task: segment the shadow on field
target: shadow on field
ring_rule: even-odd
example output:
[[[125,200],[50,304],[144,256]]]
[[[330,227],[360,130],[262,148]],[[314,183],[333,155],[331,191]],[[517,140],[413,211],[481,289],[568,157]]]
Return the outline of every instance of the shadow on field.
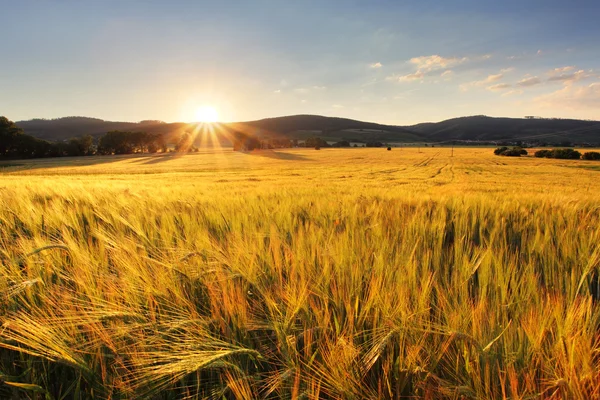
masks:
[[[165,154],[151,155],[146,155],[142,157],[138,160],[131,162],[139,165],[151,165],[160,163],[180,158],[188,154],[189,153],[169,153]]]
[[[312,160],[305,156],[297,154],[285,152],[278,152],[271,150],[255,150],[249,152],[243,153],[248,155],[257,156],[274,159],[293,161],[307,161]]]
[[[119,155],[115,156],[92,156],[70,157],[61,157],[49,158],[31,159],[7,160],[0,162],[0,173],[12,173],[24,171],[29,171],[39,169],[59,168],[72,167],[81,167],[112,163],[124,160],[131,157],[130,155]]]

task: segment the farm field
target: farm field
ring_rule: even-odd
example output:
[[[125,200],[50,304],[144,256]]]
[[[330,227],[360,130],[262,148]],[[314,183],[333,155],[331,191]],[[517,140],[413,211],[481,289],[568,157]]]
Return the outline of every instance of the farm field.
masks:
[[[490,148],[445,148],[361,149],[273,150],[240,153],[229,150],[206,150],[187,155],[107,156],[17,161],[0,166],[0,398],[62,399],[67,398],[138,399],[227,398],[385,399],[400,398],[459,399],[600,398],[600,173],[599,162],[494,156]]]

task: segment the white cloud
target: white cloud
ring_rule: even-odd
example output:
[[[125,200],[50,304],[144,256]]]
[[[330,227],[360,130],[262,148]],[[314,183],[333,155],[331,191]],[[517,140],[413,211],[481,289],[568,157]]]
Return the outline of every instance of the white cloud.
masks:
[[[278,90],[273,91],[273,93],[279,94],[280,92],[281,94],[281,90],[278,89]]]
[[[429,56],[423,56],[412,58],[410,59],[410,63],[416,65],[418,71],[423,71],[425,72],[447,68],[464,63],[468,61],[468,58],[466,57],[461,58],[453,57],[446,58],[438,55],[433,55]]]
[[[518,81],[516,85],[522,87],[529,87],[537,85],[542,83],[541,79],[536,76],[532,76],[534,77],[527,77],[519,81]]]
[[[483,80],[474,81],[464,84],[460,86],[461,91],[467,91],[473,87],[478,87],[485,86],[489,84],[497,82],[503,79],[504,75],[503,71],[509,71],[507,70],[501,70],[501,72],[497,74],[493,74],[489,75]],[[500,90],[497,88],[502,85],[493,85],[486,88],[489,90]]]
[[[549,74],[558,74],[568,72],[576,68],[574,67],[576,66],[566,66],[564,67],[558,68],[552,69],[554,70],[549,71]]]
[[[596,109],[600,108],[600,81],[589,85],[580,86],[570,85],[566,86],[561,89],[546,95],[540,96],[533,100],[542,107],[559,108],[567,108],[575,110],[579,110],[583,108],[588,109]]]
[[[340,109],[344,108],[344,106],[339,104],[333,104],[332,107],[336,109]]]
[[[445,71],[439,76],[444,77],[448,78],[450,77],[455,73],[451,70],[447,70]]]
[[[498,74],[489,75],[484,81],[486,83],[491,83],[496,82],[502,79],[504,75],[505,74],[500,73]]]
[[[397,75],[393,75],[386,78],[386,79],[400,82],[408,82],[418,80],[423,80],[426,76],[433,75],[434,72],[442,70],[446,70],[440,75],[446,77],[453,73],[449,68],[468,62],[470,58],[464,57],[461,58],[457,57],[444,57],[437,55],[432,55],[430,56],[423,56],[411,58],[408,62],[416,68],[414,72],[404,75],[399,76]],[[435,75],[438,76],[437,72]]]
[[[511,85],[507,83],[501,83],[499,84],[498,84],[487,87],[488,90],[493,91],[498,91],[505,90],[513,87]]]
[[[593,76],[592,72],[587,72],[583,70],[579,70],[571,73],[569,72],[574,68],[568,67],[564,67],[570,69],[558,68],[548,72],[549,77],[548,80],[550,82],[563,82],[566,84],[570,84]]]
[[[418,80],[422,80],[425,76],[424,72],[417,71],[417,72],[410,74],[398,77],[397,76],[398,81],[403,82]]]
[[[379,62],[375,62],[377,63],[373,63],[369,65],[370,68],[377,69],[381,68],[383,65]]]

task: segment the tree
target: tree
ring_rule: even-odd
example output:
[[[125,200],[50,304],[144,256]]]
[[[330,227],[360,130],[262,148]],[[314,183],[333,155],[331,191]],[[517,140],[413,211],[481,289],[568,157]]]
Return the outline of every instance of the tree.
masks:
[[[176,143],[175,147],[175,151],[180,152],[187,152],[192,148],[193,144],[193,140],[191,135],[187,132],[185,132],[180,138],[178,142]]]
[[[550,158],[552,154],[552,150],[541,149],[543,150],[539,150],[534,153],[534,156],[538,158]]]
[[[341,141],[333,144],[332,147],[350,147],[350,143],[347,141]]]
[[[324,140],[318,137],[312,137],[305,140],[305,147],[315,147],[313,148],[320,147],[318,148],[325,147],[329,147],[329,144]]]
[[[18,137],[24,135],[23,130],[15,125],[14,123],[3,116],[0,116],[0,156],[9,156],[11,152],[14,152]]]
[[[582,159],[585,160],[600,160],[600,153],[592,151],[593,152],[587,152],[582,155]]]
[[[540,150],[533,154],[537,157],[551,158],[562,159],[581,159],[581,153],[573,149],[567,149]]]
[[[76,156],[93,155],[93,137],[90,135],[86,135],[84,136],[75,138],[71,138],[67,143],[66,150],[66,155],[71,156]]]
[[[573,149],[566,148],[564,149],[556,149],[552,150],[552,158],[563,159],[580,159],[581,157],[581,153]]]
[[[100,138],[98,146],[98,152],[101,154],[133,154],[134,147],[131,138],[132,134],[131,132],[115,131],[111,131],[106,134]]]
[[[512,148],[509,148],[504,146],[498,148],[494,150],[494,154],[497,155],[507,156],[514,157],[519,157],[522,155],[527,155],[528,153],[526,150],[520,147],[516,146]]]

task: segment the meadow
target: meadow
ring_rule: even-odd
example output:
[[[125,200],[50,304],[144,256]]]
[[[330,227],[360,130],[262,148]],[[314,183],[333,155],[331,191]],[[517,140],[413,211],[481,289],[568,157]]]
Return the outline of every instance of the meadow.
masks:
[[[408,398],[445,399],[600,399],[600,172],[598,162],[493,156],[493,149],[447,148],[361,149],[302,149],[240,153],[229,150],[204,150],[189,155],[111,156],[20,161],[0,165],[0,398],[65,399],[172,399],[195,398],[234,399],[385,399]]]

